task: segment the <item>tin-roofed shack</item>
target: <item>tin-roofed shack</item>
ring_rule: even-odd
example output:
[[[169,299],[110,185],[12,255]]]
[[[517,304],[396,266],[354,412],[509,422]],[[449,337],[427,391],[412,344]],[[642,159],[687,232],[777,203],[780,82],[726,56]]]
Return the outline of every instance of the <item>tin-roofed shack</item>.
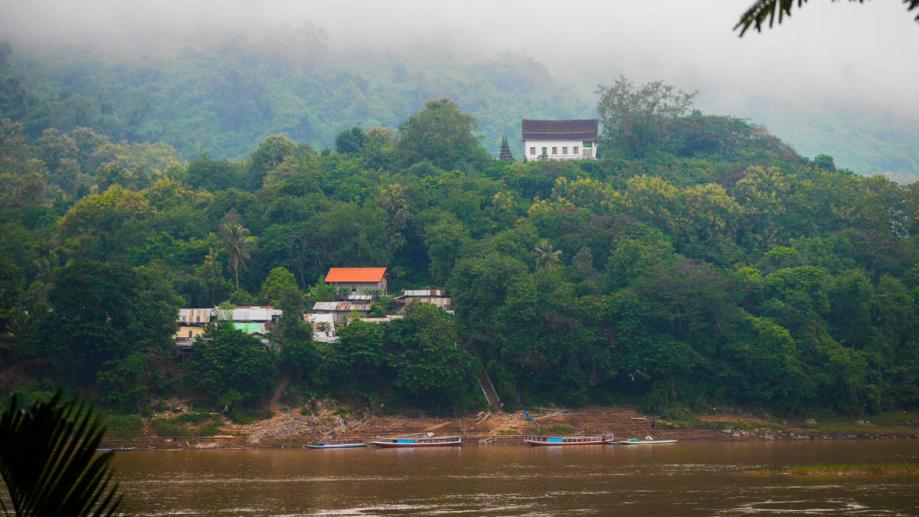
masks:
[[[234,322],[249,322],[268,323],[276,320],[282,315],[282,311],[269,306],[240,306],[233,309],[228,319]]]
[[[204,334],[208,325],[219,320],[232,321],[237,329],[259,338],[263,343],[267,344],[268,327],[282,315],[282,311],[269,306],[240,306],[231,310],[223,311],[217,308],[179,308],[177,321],[178,327],[175,335],[176,351],[177,355],[184,356],[188,354],[196,339]]]
[[[453,308],[452,305],[452,299],[447,296],[445,290],[439,289],[423,289],[419,290],[403,290],[402,295],[396,298],[400,313],[404,313],[405,310],[410,304],[419,302],[435,305],[446,311],[451,312]]]
[[[195,339],[204,334],[208,324],[216,320],[217,315],[215,310],[211,308],[180,308],[177,319],[178,327],[175,335],[176,351],[178,355],[185,355],[190,351]]]
[[[336,325],[347,325],[355,316],[359,318],[367,315],[371,309],[371,303],[366,303],[343,301],[331,301],[327,302],[316,302],[312,308],[312,314],[329,314],[333,316],[333,320]]]
[[[317,314],[313,313],[308,313],[304,315],[304,320],[312,326],[313,332],[313,337],[314,341],[324,343],[330,343],[337,342],[338,340],[334,318],[334,314],[328,313]]]

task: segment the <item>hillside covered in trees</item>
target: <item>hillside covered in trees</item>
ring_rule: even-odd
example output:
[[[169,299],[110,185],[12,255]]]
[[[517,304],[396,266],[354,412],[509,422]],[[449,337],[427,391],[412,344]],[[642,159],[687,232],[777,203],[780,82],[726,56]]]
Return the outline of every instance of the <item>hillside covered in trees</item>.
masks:
[[[263,139],[276,133],[317,148],[333,146],[336,134],[349,127],[395,127],[420,108],[425,100],[446,95],[477,116],[484,146],[496,152],[502,136],[518,137],[520,117],[564,118],[592,112],[590,98],[573,93],[556,82],[542,65],[524,57],[481,59],[434,54],[409,59],[395,55],[362,55],[329,50],[321,33],[307,28],[300,31],[282,32],[256,40],[191,49],[177,56],[133,61],[111,60],[89,51],[72,50],[48,54],[16,51],[11,45],[0,46],[0,116],[21,122],[25,133],[36,138],[47,127],[64,131],[85,126],[116,141],[167,143],[189,160],[205,153],[216,158],[242,158]]]
[[[506,406],[632,402],[653,410],[728,405],[783,414],[820,410],[852,415],[919,405],[919,187],[837,170],[830,156],[802,157],[768,131],[739,119],[693,112],[692,97],[658,82],[640,86],[621,79],[599,91],[597,111],[603,120],[600,161],[498,161],[479,143],[475,120],[449,99],[435,99],[399,123],[399,129],[351,129],[338,134],[332,150],[274,136],[266,138],[242,160],[185,159],[169,144],[129,142],[83,127],[53,129],[5,119],[0,127],[0,357],[5,391],[37,397],[61,384],[122,411],[138,411],[151,401],[182,393],[219,408],[252,408],[264,402],[282,374],[293,381],[288,395],[301,401],[319,396],[439,412],[464,411],[483,405],[474,379],[480,364],[487,370]],[[456,316],[420,305],[403,320],[385,325],[354,323],[341,331],[339,343],[315,343],[299,315],[328,288],[319,281],[329,266],[388,266],[393,288],[446,287],[454,300]],[[270,303],[286,311],[271,335],[279,354],[227,326],[214,329],[183,364],[174,363],[172,340],[178,306],[208,307],[223,303]],[[242,105],[239,119],[226,128],[250,127]],[[307,126],[321,135],[329,131],[319,118]],[[148,125],[125,122],[124,130],[152,131]]]
[[[0,42],[0,116],[22,123],[25,135],[37,139],[46,128],[68,131],[85,126],[115,142],[169,144],[187,161],[205,154],[218,159],[240,159],[260,142],[275,133],[317,149],[332,147],[337,134],[350,127],[396,127],[431,98],[447,97],[478,119],[477,131],[485,148],[497,154],[502,136],[506,136],[519,157],[520,118],[582,118],[594,115],[593,82],[577,77],[556,78],[540,63],[518,53],[489,56],[461,56],[442,50],[406,55],[394,52],[349,52],[329,47],[322,29],[308,25],[298,30],[282,30],[233,41],[192,47],[167,55],[128,59],[73,48],[44,51],[17,48]],[[716,91],[703,91],[697,104],[707,111],[736,113],[767,126],[797,150],[813,155],[829,153],[843,166],[861,174],[888,173],[907,183],[919,175],[919,121],[838,102],[758,98],[727,106]]]

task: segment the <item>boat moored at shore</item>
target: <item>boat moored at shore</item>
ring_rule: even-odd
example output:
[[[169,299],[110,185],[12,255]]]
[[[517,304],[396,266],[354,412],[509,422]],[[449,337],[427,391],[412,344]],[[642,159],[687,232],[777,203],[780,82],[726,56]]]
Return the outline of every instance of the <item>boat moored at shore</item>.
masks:
[[[380,439],[369,442],[375,446],[383,448],[417,448],[458,446],[462,445],[462,440],[461,436],[439,436],[422,435],[418,436],[410,436]]]
[[[655,445],[676,443],[678,441],[673,439],[665,440],[656,440],[649,436],[648,436],[643,439],[633,438],[626,440],[615,440],[614,438],[606,441],[607,444],[612,445],[626,445],[630,446],[639,445]]]
[[[603,445],[606,441],[607,437],[599,435],[593,436],[528,436],[524,438],[524,442],[529,445],[539,447],[550,446],[566,446],[589,445]]]
[[[326,441],[304,445],[305,448],[312,449],[344,449],[365,447],[366,445],[362,440],[327,440]]]

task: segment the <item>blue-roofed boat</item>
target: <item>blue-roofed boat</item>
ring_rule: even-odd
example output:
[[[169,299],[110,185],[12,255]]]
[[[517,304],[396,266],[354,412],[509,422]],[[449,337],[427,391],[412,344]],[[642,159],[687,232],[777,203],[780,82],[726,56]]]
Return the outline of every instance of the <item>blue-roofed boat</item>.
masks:
[[[590,445],[603,445],[605,442],[605,437],[600,435],[592,435],[590,436],[528,436],[524,438],[524,442],[530,446],[543,447]]]
[[[462,440],[461,436],[435,436],[422,435],[418,436],[399,437],[376,440],[369,443],[382,448],[416,448],[437,447],[458,446],[462,445]]]

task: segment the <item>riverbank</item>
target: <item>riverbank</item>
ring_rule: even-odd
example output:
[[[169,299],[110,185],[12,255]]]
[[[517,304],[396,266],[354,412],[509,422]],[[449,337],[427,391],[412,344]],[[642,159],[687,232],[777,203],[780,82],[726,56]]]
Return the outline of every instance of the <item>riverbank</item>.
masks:
[[[800,422],[775,420],[745,415],[721,414],[695,416],[678,420],[669,420],[643,414],[634,408],[594,406],[576,409],[548,409],[499,413],[482,412],[455,418],[423,416],[352,414],[338,408],[320,406],[314,414],[302,414],[297,411],[281,410],[266,419],[247,424],[235,423],[216,414],[175,411],[159,413],[141,421],[136,432],[129,436],[109,434],[103,446],[146,449],[287,448],[336,437],[370,438],[420,433],[462,434],[465,444],[520,444],[524,436],[531,434],[613,434],[624,439],[652,435],[655,439],[698,440],[839,440],[918,439],[919,432],[916,415],[904,413],[897,418],[882,417],[878,423],[866,420],[819,422],[811,418]]]

